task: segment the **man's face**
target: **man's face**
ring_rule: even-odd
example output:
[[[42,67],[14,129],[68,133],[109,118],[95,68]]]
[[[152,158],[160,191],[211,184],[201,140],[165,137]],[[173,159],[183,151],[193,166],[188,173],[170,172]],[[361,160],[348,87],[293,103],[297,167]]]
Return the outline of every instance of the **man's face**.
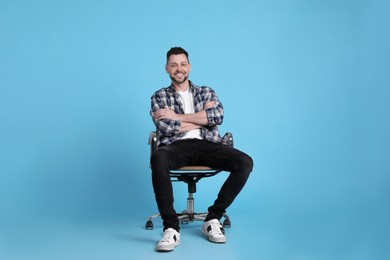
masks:
[[[172,81],[173,82],[179,84],[184,83],[188,78],[190,70],[190,66],[191,67],[185,54],[180,54],[176,55],[171,55],[166,65],[166,71],[169,75]]]

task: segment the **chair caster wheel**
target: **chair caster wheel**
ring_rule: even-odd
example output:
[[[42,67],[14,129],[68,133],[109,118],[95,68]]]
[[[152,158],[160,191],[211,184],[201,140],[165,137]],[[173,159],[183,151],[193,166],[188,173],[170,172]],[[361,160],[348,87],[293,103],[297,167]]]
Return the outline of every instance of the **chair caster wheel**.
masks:
[[[230,228],[231,227],[231,223],[229,219],[224,219],[223,223],[223,227],[226,228]]]
[[[150,220],[148,220],[145,225],[145,228],[148,230],[152,230],[154,227],[154,225],[152,221]]]

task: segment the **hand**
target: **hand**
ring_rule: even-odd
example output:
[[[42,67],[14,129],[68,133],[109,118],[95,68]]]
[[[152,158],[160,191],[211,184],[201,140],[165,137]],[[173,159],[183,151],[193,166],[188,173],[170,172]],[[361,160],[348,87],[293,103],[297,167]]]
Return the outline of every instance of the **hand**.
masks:
[[[216,102],[214,101],[207,101],[205,105],[204,106],[204,110],[206,110],[206,109],[214,107],[214,106]]]
[[[153,118],[157,120],[165,119],[178,120],[178,116],[173,110],[169,109],[168,105],[163,107],[165,108],[157,110],[153,115]]]

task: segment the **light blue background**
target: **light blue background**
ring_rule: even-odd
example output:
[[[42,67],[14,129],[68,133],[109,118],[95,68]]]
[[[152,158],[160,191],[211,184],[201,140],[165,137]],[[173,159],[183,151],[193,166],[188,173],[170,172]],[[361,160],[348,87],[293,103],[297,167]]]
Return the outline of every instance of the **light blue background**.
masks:
[[[227,259],[242,259],[254,254],[261,259],[390,259],[390,227],[390,128],[389,115],[390,35],[389,2],[376,0],[312,1],[307,0],[211,1],[133,1],[118,0],[102,1],[54,1],[0,0],[0,259],[131,259],[223,257]],[[164,69],[166,51],[173,46],[181,46],[189,50],[192,67],[190,78],[195,84],[213,86],[225,108],[225,120],[220,132],[233,131],[236,147],[253,156],[255,167],[246,187],[229,210],[234,225],[227,232],[229,242],[225,245],[209,244],[199,236],[200,224],[193,223],[182,229],[182,245],[171,254],[156,254],[153,249],[161,234],[161,224],[157,221],[155,231],[145,231],[143,227],[146,216],[157,212],[150,180],[148,134],[154,127],[149,116],[150,96],[156,90],[170,84]],[[207,209],[227,174],[220,175],[200,182],[196,196],[196,209]],[[175,184],[177,211],[185,206],[186,191],[183,184]]]

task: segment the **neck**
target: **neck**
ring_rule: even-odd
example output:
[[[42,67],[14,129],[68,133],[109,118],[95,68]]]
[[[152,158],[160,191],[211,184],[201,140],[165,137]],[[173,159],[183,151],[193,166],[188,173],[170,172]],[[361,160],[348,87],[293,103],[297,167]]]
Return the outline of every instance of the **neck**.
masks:
[[[184,81],[186,82],[180,83],[172,82],[172,84],[175,88],[176,91],[181,91],[183,92],[187,90],[190,85],[188,80]]]

